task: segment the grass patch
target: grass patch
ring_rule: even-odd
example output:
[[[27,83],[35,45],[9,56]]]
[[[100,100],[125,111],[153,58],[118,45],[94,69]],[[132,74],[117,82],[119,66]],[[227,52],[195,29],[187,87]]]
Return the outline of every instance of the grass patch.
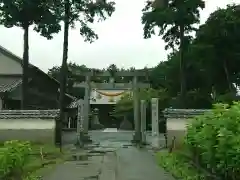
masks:
[[[165,151],[161,151],[156,154],[157,161],[159,166],[163,167],[164,169],[173,175],[176,179],[187,180],[204,180],[205,178],[206,177],[202,174],[193,166],[191,164],[186,158],[176,152],[169,153]]]
[[[53,145],[35,144],[31,144],[31,152],[29,155],[29,159],[28,161],[23,168],[24,177],[26,177],[26,180],[31,180],[40,179],[36,177],[38,177],[43,176],[50,171],[58,164],[64,161],[64,153],[61,153],[59,148],[58,148]],[[3,150],[3,147],[0,146],[0,157]]]
[[[31,174],[31,176],[42,176],[47,173],[54,168],[56,164],[58,164],[64,160],[64,154],[60,152],[60,149],[55,147],[56,146],[51,145],[35,144],[36,145],[32,145],[32,150],[30,155],[30,159],[29,164],[28,162],[24,168],[24,171]]]

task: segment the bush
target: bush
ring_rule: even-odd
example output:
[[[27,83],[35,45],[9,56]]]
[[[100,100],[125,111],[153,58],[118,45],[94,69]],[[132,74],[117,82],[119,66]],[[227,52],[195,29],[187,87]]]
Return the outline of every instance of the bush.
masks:
[[[186,158],[179,154],[175,152],[174,153],[162,152],[158,152],[157,155],[157,160],[158,164],[162,167],[167,171],[171,173],[175,178],[183,180],[197,180],[204,179],[204,178],[203,174],[202,174],[196,170],[196,168],[192,166]]]
[[[193,157],[198,164],[205,168],[210,172],[217,175],[223,179],[234,180],[240,177],[240,103],[235,103],[231,106],[224,104],[217,104],[214,109],[207,113],[198,117],[194,118],[192,122],[188,125],[186,137],[185,142]]]
[[[5,142],[3,146],[0,150],[0,177],[4,179],[11,179],[18,178],[23,176],[23,169],[24,165],[28,162],[29,158],[30,150],[31,152],[30,143],[28,142],[22,142],[15,140],[13,141],[9,141]]]

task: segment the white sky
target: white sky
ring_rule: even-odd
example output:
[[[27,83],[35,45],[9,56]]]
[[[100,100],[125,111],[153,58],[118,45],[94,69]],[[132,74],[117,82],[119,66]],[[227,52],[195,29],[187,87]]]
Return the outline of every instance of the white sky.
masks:
[[[77,28],[70,31],[69,42],[69,56],[68,61],[74,62],[78,64],[83,64],[93,68],[104,68],[114,63],[119,67],[130,67],[143,68],[144,66],[151,67],[156,65],[161,61],[166,61],[167,53],[164,49],[165,44],[160,37],[153,37],[147,40],[143,40],[143,33],[141,21],[141,11],[144,6],[145,0],[115,0],[116,4],[116,10],[110,18],[103,22],[97,23],[93,26],[96,32],[99,36],[99,40],[98,40],[92,44],[85,43],[81,37]],[[61,65],[62,53],[63,31],[54,36],[53,40],[47,40],[33,31],[30,31],[30,52],[30,62],[46,72],[50,68],[55,65]],[[7,29],[0,25],[0,45],[11,51],[22,58],[23,46],[23,31],[19,28],[15,28]],[[224,7],[228,4],[240,2],[238,0],[206,0],[206,8],[201,13],[201,22],[203,23],[208,17],[210,13],[214,11],[219,7]]]

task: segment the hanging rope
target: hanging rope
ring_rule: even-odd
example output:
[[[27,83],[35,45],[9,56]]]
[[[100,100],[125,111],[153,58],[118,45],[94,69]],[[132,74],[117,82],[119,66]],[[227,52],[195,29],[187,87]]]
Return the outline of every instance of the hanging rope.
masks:
[[[103,92],[99,91],[96,91],[98,90],[95,91],[101,95],[108,96],[109,97],[113,97],[117,96],[122,95],[125,93],[126,93],[126,91],[114,93]]]

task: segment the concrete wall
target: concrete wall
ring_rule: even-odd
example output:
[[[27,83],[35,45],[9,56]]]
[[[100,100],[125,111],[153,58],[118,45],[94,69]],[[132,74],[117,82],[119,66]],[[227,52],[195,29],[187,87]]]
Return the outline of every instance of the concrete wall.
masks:
[[[0,54],[0,74],[22,74],[22,67],[20,63],[5,55],[1,53]]]
[[[0,142],[6,141],[9,140],[23,140],[41,143],[45,143],[54,144],[55,142],[55,119],[53,118],[51,119],[47,118],[43,119],[37,118],[17,118],[12,119],[9,118],[5,119],[0,119]]]

